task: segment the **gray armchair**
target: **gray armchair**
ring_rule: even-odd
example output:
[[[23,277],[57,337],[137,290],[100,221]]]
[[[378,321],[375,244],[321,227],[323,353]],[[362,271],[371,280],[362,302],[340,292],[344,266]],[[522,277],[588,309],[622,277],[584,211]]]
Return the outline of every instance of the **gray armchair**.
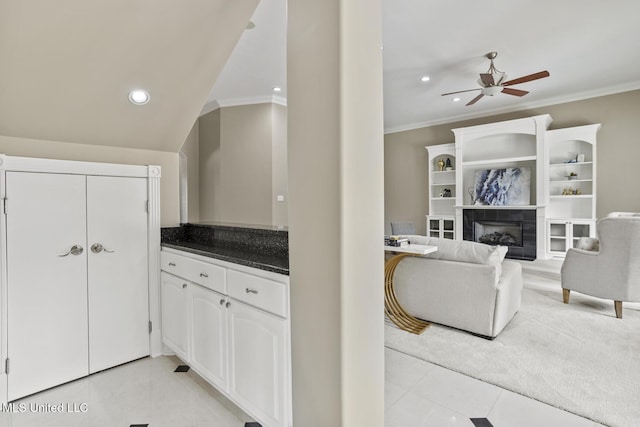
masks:
[[[597,225],[598,235],[599,250],[595,251],[572,248],[568,250],[561,269],[561,275],[564,303],[568,303],[571,290],[600,298],[613,300],[617,319],[622,317],[622,302],[640,302],[640,213],[627,213],[615,212],[600,220]]]
[[[415,227],[413,222],[399,222],[393,221],[389,224],[391,224],[391,235],[416,235]]]

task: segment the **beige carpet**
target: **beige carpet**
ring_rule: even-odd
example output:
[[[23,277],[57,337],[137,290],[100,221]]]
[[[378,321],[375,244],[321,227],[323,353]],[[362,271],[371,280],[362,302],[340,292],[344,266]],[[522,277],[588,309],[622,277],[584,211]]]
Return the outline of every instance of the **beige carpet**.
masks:
[[[623,427],[640,426],[640,310],[638,304],[625,304],[622,321],[615,318],[613,303],[572,292],[570,305],[562,304],[562,293],[556,276],[541,272],[525,272],[521,309],[498,337],[491,341],[443,326],[433,325],[420,336],[407,333],[387,324],[385,332],[385,346],[518,393],[609,426]]]

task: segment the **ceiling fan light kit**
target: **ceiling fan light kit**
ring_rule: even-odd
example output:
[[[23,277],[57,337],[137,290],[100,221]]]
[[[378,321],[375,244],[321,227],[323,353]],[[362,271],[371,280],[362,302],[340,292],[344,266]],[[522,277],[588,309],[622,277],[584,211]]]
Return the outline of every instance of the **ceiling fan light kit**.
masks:
[[[550,75],[548,71],[542,71],[507,81],[507,74],[501,71],[496,68],[493,61],[497,56],[497,52],[488,52],[485,56],[490,62],[490,66],[486,73],[481,73],[477,82],[482,87],[478,88],[446,93],[441,96],[445,96],[454,94],[479,90],[482,92],[466,104],[466,106],[472,105],[485,96],[493,96],[500,93],[521,97],[529,93],[528,91],[507,87],[512,85],[524,83],[546,77]]]

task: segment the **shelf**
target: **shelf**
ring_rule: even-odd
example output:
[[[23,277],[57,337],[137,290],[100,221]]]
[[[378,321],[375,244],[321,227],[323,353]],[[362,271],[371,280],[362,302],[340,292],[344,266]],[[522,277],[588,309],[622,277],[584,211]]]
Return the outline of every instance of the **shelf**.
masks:
[[[587,198],[591,198],[594,196],[592,195],[580,194],[582,195],[549,195],[550,199],[574,199],[583,198],[583,199]]]
[[[431,184],[431,186],[454,186],[457,184],[454,182],[447,182],[443,183]]]
[[[449,171],[432,171],[433,174],[455,174],[455,170],[451,170]]]
[[[536,155],[531,156],[513,157],[490,159],[490,160],[466,161],[461,164],[464,166],[471,166],[488,165],[506,163],[521,162],[532,161],[536,161],[537,157]]]
[[[454,202],[455,198],[456,197],[432,197],[431,200],[453,200]]]
[[[550,180],[550,183],[561,183],[580,182],[591,182],[594,180],[592,179],[574,179],[570,180],[567,179],[563,180]]]
[[[550,167],[569,166],[586,165],[590,165],[594,163],[591,161],[587,162],[583,162],[565,163],[552,163],[549,165]]]

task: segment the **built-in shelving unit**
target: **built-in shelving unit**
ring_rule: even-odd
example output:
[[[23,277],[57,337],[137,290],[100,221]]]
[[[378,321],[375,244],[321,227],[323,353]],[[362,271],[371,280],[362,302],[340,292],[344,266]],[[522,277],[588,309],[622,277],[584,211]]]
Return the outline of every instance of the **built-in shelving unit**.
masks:
[[[424,147],[428,150],[428,157],[429,193],[428,197],[429,205],[429,214],[426,218],[427,235],[433,237],[455,239],[455,205],[457,193],[456,178],[456,172],[455,145],[451,143]]]
[[[522,244],[510,246],[509,253],[518,259],[549,258],[555,256],[563,256],[568,248],[574,247],[581,237],[595,237],[597,182],[596,134],[601,125],[597,124],[563,129],[548,130],[553,118],[546,114],[519,119],[454,129],[455,143],[427,147],[429,154],[429,214],[427,218],[427,234],[434,237],[452,236],[456,239],[475,240],[487,222],[519,223],[522,231]],[[456,163],[449,172],[441,170],[439,161],[443,158],[449,158]],[[442,197],[445,188],[450,190],[451,197]],[[521,169],[513,171],[501,171],[510,168]]]
[[[547,163],[545,174],[548,178],[547,187],[548,196],[546,218],[547,239],[546,244],[547,256],[563,256],[569,248],[574,247],[581,237],[596,237],[596,211],[596,135],[601,125],[590,125],[547,131],[545,140]]]

